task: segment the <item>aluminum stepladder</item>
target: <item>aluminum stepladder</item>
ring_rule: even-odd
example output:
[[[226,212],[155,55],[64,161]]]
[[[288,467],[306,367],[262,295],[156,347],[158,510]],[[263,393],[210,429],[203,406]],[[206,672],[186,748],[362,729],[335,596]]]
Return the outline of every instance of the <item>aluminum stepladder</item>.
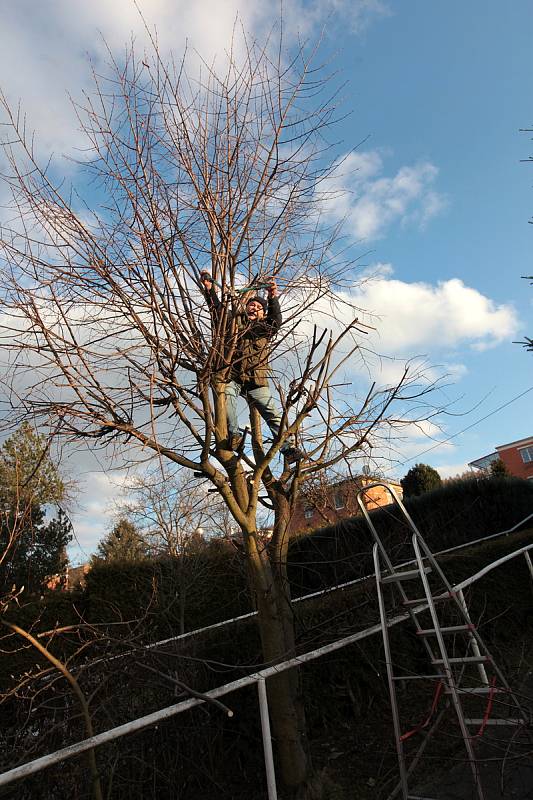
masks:
[[[441,688],[448,698],[448,704],[453,708],[472,774],[474,789],[478,800],[485,800],[478,761],[473,746],[488,725],[526,725],[528,717],[491,655],[471,619],[461,590],[456,591],[449,582],[394,489],[388,483],[379,481],[367,484],[357,494],[357,501],[374,539],[373,556],[395,740],[399,766],[400,781],[389,796],[390,800],[401,793],[403,800],[433,800],[409,793],[409,780],[420,759],[429,739],[437,729],[443,711],[430,727],[408,767],[404,747],[404,740],[414,732],[426,730],[435,711]],[[398,594],[423,644],[430,664],[435,671],[432,675],[396,674],[392,655],[384,589],[389,583]],[[411,531],[411,542],[414,558],[411,562],[394,566],[373,524],[364,501],[365,492],[378,486],[388,492]],[[429,680],[438,683],[430,716],[422,725],[407,734],[402,734],[396,686],[399,680]],[[506,695],[505,708],[510,707],[517,716],[498,717],[493,714],[494,696]],[[481,717],[474,717],[465,712],[465,705],[481,707]],[[451,611],[456,624],[442,623],[442,615]],[[409,597],[404,584],[418,589],[414,597]],[[436,606],[443,609],[440,618]],[[478,675],[472,677],[473,668]]]

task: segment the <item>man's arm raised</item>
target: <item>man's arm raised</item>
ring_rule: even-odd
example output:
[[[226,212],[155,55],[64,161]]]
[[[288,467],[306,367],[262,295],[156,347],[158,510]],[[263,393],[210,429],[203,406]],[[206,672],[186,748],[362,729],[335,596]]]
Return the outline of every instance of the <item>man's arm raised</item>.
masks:
[[[211,275],[208,271],[202,271],[200,274],[200,282],[207,300],[209,306],[214,312],[219,313],[221,306],[221,302],[216,292],[213,279]]]
[[[268,304],[267,321],[271,331],[271,335],[273,335],[280,329],[282,322],[282,317],[279,302],[279,293],[275,278],[272,278],[268,290]]]

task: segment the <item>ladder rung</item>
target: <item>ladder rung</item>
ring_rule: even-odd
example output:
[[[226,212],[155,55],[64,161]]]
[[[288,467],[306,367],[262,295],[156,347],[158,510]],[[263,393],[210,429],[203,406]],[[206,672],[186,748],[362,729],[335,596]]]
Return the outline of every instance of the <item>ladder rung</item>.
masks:
[[[404,600],[403,603],[404,606],[412,606],[422,604],[428,605],[430,600],[426,597],[409,600]],[[449,592],[443,593],[445,594],[437,595],[432,597],[433,602],[441,602],[449,599],[453,596]]]
[[[496,726],[526,725],[527,721],[521,718],[509,719],[490,718],[486,720],[473,718],[469,718],[464,720],[466,724],[473,725],[483,725],[481,724]]]
[[[421,577],[421,571],[417,569],[405,571],[394,572],[381,578],[381,583],[384,584],[419,578]],[[424,567],[424,574],[428,574],[432,571],[430,567]]]
[[[453,664],[479,663],[483,663],[488,661],[491,659],[487,656],[481,656],[456,657],[448,658],[448,663]],[[432,662],[435,665],[444,663],[444,659],[433,659]]]
[[[471,694],[497,694],[506,693],[511,691],[505,688],[499,688],[487,686],[481,687],[456,687],[455,690],[460,693]],[[445,687],[445,693],[451,693],[452,689],[448,687]]]
[[[475,630],[474,624],[467,624],[461,625],[444,627],[440,628],[440,633],[452,633],[464,631],[471,631]],[[424,636],[431,635],[435,635],[436,633],[435,629],[422,629],[416,631],[417,635]]]
[[[398,681],[405,680],[419,680],[423,679],[430,680],[441,679],[446,680],[447,676],[436,673],[429,675],[419,675],[397,676],[392,676],[392,680]]]

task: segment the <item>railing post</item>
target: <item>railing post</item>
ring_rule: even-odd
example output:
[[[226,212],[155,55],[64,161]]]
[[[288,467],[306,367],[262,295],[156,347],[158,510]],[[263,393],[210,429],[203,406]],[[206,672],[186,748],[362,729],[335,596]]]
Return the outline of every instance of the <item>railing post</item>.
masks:
[[[529,570],[530,576],[533,581],[533,565],[528,551],[527,551],[523,553]]]
[[[472,624],[467,604],[464,595],[463,590],[459,589],[457,592],[458,599],[464,611],[466,617],[469,623]],[[486,686],[489,686],[489,682],[484,664],[479,662],[478,669],[480,675],[481,683]],[[478,657],[482,655],[477,641],[472,634],[470,642],[473,654]]]
[[[265,678],[259,678],[257,682],[258,688],[262,735],[267,782],[268,800],[277,800],[277,794],[275,773],[273,756],[269,714]]]

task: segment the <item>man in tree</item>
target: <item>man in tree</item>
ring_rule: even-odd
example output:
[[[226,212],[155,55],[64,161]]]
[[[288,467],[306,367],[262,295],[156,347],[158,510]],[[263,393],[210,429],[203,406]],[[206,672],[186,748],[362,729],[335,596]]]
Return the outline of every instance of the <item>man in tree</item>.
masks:
[[[275,279],[271,279],[268,291],[268,301],[257,295],[251,296],[246,300],[244,308],[231,315],[226,336],[226,347],[229,352],[229,372],[225,390],[229,450],[237,450],[243,445],[243,438],[240,433],[237,412],[237,397],[243,395],[251,407],[255,407],[267,424],[274,438],[278,437],[282,420],[282,414],[275,401],[268,383],[270,346],[270,341],[282,325],[282,317],[278,297],[278,291]],[[219,322],[222,312],[222,303],[215,290],[211,275],[207,272],[201,272],[201,279],[215,323]],[[286,441],[280,449],[289,464],[301,460],[303,453],[291,441]]]

